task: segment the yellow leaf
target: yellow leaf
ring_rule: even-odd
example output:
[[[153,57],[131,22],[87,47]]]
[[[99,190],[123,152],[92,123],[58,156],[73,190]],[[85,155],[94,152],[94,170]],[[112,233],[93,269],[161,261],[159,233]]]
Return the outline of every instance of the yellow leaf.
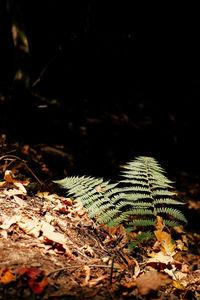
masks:
[[[186,287],[185,287],[177,281],[173,280],[172,285],[174,287],[177,289],[181,290],[185,290]]]
[[[161,250],[168,255],[172,255],[172,256],[176,253],[175,251],[176,245],[174,244],[172,244],[171,239],[171,235],[166,232],[162,231],[154,231],[155,234],[158,241],[160,242],[161,246]]]
[[[158,216],[156,218],[156,225],[155,226],[158,231],[162,231],[165,226],[163,223],[163,221],[162,217]]]
[[[171,263],[174,261],[173,257],[168,255],[167,255],[161,251],[157,253],[156,252],[152,252],[150,255],[151,257],[152,258],[148,259],[147,263],[153,262],[156,263],[158,262],[166,264]]]

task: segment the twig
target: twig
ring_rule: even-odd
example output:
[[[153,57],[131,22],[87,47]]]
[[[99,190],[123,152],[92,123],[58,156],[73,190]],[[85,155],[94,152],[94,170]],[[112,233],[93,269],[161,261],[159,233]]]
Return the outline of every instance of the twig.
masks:
[[[50,274],[66,270],[67,269],[74,268],[78,269],[76,268],[80,268],[84,266],[85,265],[71,265],[73,266],[68,266],[54,270],[50,272],[49,272],[47,276],[52,275]],[[111,268],[113,274],[113,269],[119,269],[119,270],[122,268],[118,267],[114,267],[113,263],[111,266],[107,265],[87,265],[88,267],[101,268]]]
[[[27,169],[32,175],[39,183],[41,186],[42,184],[42,183],[32,170],[30,168],[27,164],[27,162],[19,157],[14,155],[3,155],[5,156],[1,156],[0,159],[1,160],[5,159],[9,159],[10,158],[14,160],[18,160],[22,162]]]
[[[112,280],[113,274],[114,264],[115,256],[113,256],[111,266],[110,275],[110,279],[109,282],[111,286],[112,284]]]

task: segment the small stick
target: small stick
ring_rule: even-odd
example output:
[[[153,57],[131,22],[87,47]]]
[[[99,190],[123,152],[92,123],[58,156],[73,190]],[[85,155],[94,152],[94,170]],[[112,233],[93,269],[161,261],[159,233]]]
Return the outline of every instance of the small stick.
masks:
[[[83,265],[79,265],[75,266],[76,265],[72,266],[74,265],[70,266],[68,266],[54,270],[50,272],[49,272],[47,276],[48,276],[53,273],[59,272],[70,268],[79,268],[83,267]],[[87,265],[88,267],[101,268],[111,268],[111,270],[116,269],[122,269],[119,267],[114,267],[113,263],[111,266],[107,265]],[[113,274],[113,271],[112,272]]]
[[[38,184],[42,185],[42,183],[39,179],[30,168],[27,164],[27,162],[19,157],[14,155],[3,155],[5,156],[1,156],[0,159],[1,160],[6,159],[10,159],[8,158],[18,160],[22,162],[30,173],[31,173],[34,178],[35,176],[35,179],[40,183]]]
[[[113,274],[114,264],[115,256],[113,256],[111,265],[110,276],[110,281],[109,282],[111,286],[112,284],[112,280]]]

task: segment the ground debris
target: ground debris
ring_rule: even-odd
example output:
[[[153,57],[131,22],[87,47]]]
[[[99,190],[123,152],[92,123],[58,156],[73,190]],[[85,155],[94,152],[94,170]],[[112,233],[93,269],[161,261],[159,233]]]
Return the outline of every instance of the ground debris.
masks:
[[[186,233],[181,229],[175,229],[180,237],[172,241],[170,233],[166,231],[161,218],[157,222],[155,233],[157,240],[153,246],[145,245],[140,245],[131,254],[127,248],[127,239],[122,228],[118,227],[111,229],[97,223],[89,218],[81,202],[69,197],[61,196],[57,193],[46,190],[35,193],[29,188],[30,180],[23,178],[18,180],[16,175],[6,167],[0,183],[0,295],[22,299],[33,294],[37,295],[38,299],[84,299],[127,299],[149,297],[156,297],[162,299],[189,299],[194,296],[198,298],[200,293],[199,287],[200,279],[200,256],[198,252],[194,254],[188,252],[188,247],[198,245],[200,238],[198,233]],[[28,147],[23,151],[31,151]]]

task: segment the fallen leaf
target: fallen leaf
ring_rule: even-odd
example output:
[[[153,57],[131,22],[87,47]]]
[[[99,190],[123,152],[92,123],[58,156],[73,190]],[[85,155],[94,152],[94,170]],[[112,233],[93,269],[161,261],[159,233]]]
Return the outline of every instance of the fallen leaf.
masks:
[[[27,194],[27,192],[24,186],[21,182],[14,182],[14,184],[19,190],[22,194]]]
[[[24,215],[16,222],[21,229],[27,234],[34,237],[39,237],[41,229],[41,226],[37,219],[33,219],[29,216],[28,215]]]
[[[6,170],[4,176],[4,180],[8,183],[12,183],[13,181],[13,174],[11,170]]]
[[[148,255],[152,257],[149,259],[148,259],[147,263],[153,262],[156,263],[158,262],[163,263],[167,265],[168,263],[172,263],[174,260],[172,256],[170,255],[168,255],[164,253],[161,251],[157,253],[156,252],[152,252],[152,253]]]
[[[1,230],[0,233],[3,238],[6,239],[8,238],[8,234],[6,230]]]
[[[0,181],[0,188],[6,185],[6,181],[2,181],[1,183]]]
[[[40,192],[36,194],[37,197],[46,199],[52,202],[56,202],[54,201],[57,200],[61,198],[62,197],[60,197],[56,194],[49,194],[49,192]]]
[[[14,188],[6,190],[5,189],[4,194],[7,195],[9,197],[13,197],[15,195],[25,195],[25,193],[21,190]]]
[[[13,195],[13,197],[15,201],[19,206],[23,207],[27,206],[27,203],[19,197],[17,195]]]
[[[179,284],[181,283],[175,280],[173,280],[172,285],[172,286],[176,288],[176,289],[185,290],[186,287],[181,284]]]
[[[187,250],[187,246],[186,248],[185,245],[182,240],[176,240],[175,244],[176,242],[176,248],[182,251],[183,250]]]
[[[71,259],[74,257],[67,245],[67,240],[63,234],[53,231],[55,230],[53,226],[48,223],[44,221],[42,221],[41,224],[41,230],[43,234],[42,235],[39,239],[45,243],[46,243],[54,245],[58,250],[63,251],[64,249],[65,254]]]
[[[181,282],[180,281],[187,277],[187,274],[180,271],[177,271],[175,267],[171,268],[173,269],[166,269],[164,270],[173,280],[178,281],[180,282],[180,284],[187,286],[187,283],[182,282],[184,281]]]
[[[20,221],[21,216],[17,215],[15,215],[5,220],[2,224],[1,226],[0,224],[0,228],[5,229],[5,230],[9,229],[11,225],[15,224],[19,219]]]
[[[163,222],[163,221],[162,217],[158,216],[156,218],[156,223],[155,227],[158,231],[162,231],[165,226]]]
[[[92,257],[94,257],[94,252],[92,248],[88,245],[84,245],[83,247],[79,248],[80,250],[81,251],[86,254]]]
[[[175,255],[176,251],[175,253],[176,244],[172,244],[171,237],[172,236],[168,233],[164,231],[154,231],[155,234],[158,241],[160,242],[161,246],[161,250],[166,254],[171,256]]]
[[[161,287],[166,285],[170,284],[172,280],[165,274],[152,270],[142,275],[138,278],[135,281],[140,294],[143,295],[148,295],[150,292],[159,290]]]
[[[136,282],[134,281],[129,282],[128,283],[126,282],[121,284],[122,286],[128,288],[126,289],[131,289],[131,288],[136,286]]]
[[[23,277],[23,280],[27,282],[30,288],[34,293],[39,295],[40,294],[44,291],[44,288],[48,285],[48,281],[43,271],[35,268],[22,268],[24,267],[20,268],[19,267],[18,272],[19,276]]]
[[[3,268],[1,269],[0,270],[0,283],[7,284],[11,282],[16,280],[16,278],[14,274],[12,274],[12,272],[7,268]]]

